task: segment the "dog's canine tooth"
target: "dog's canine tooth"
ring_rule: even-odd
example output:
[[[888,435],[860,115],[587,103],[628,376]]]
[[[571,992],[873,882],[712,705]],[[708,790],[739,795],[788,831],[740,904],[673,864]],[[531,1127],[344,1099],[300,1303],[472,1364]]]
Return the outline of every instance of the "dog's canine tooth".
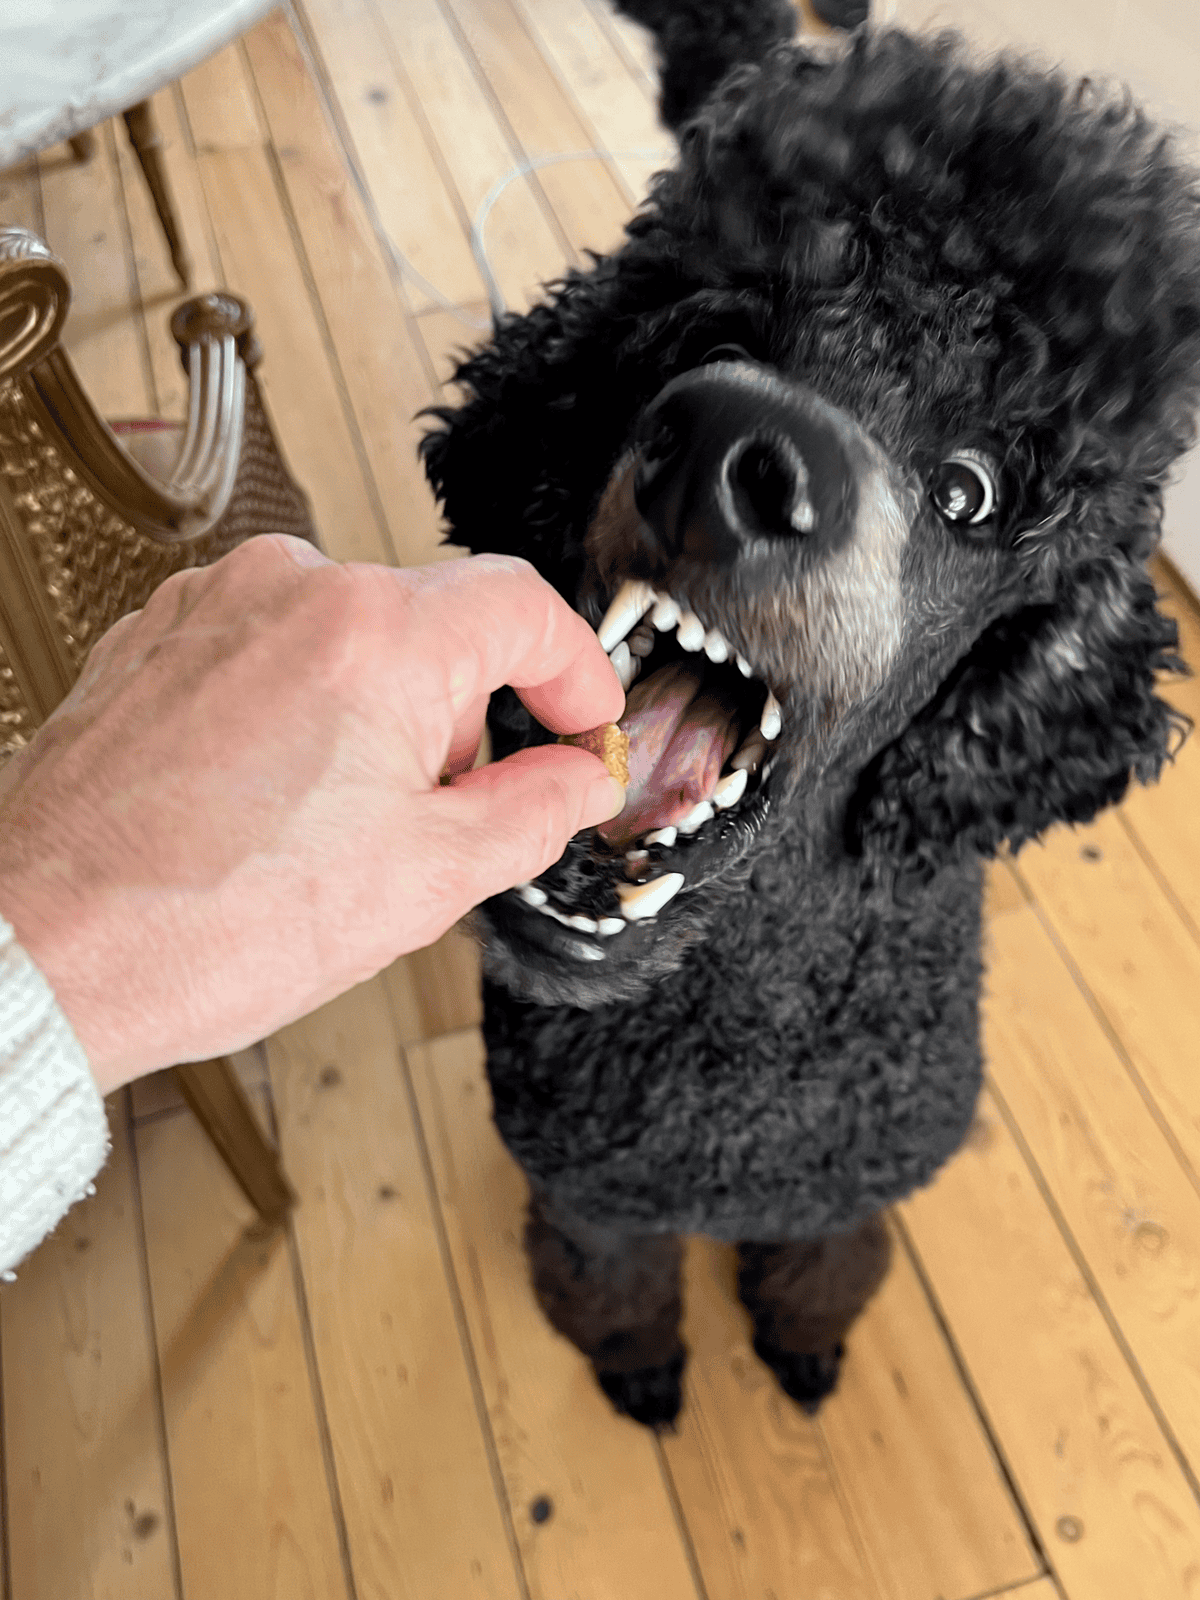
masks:
[[[706,631],[704,625],[694,613],[685,610],[681,615],[677,630],[677,638],[680,645],[686,652],[695,653],[703,647]]]
[[[606,653],[610,653],[626,636],[655,602],[654,592],[645,581],[629,579],[623,583],[615,596],[597,630],[599,640]]]
[[[702,825],[713,817],[715,813],[713,805],[708,801],[701,801],[677,823],[678,832],[688,835],[695,833]]]
[[[667,631],[676,627],[680,618],[681,610],[678,604],[668,596],[659,596],[651,615],[651,621],[654,628],[659,631]]]
[[[712,803],[719,810],[729,809],[740,800],[745,791],[749,776],[745,769],[738,769],[723,777],[717,784],[712,797]]]
[[[611,651],[609,658],[624,690],[628,691],[640,670],[640,661],[633,656],[626,641],[622,639]]]
[[[602,937],[611,937],[623,931],[627,925],[625,918],[613,917],[606,917],[599,920],[597,927],[598,934]]]
[[[757,771],[766,753],[766,742],[761,733],[757,731],[749,736],[733,757],[730,764],[735,771],[740,770],[752,773]]]
[[[736,657],[736,664],[738,669],[744,677],[749,678],[752,676],[752,667],[745,657],[739,653]]]
[[[673,826],[668,826],[662,829],[654,830],[646,834],[643,842],[647,845],[659,844],[668,849],[675,844],[677,837],[677,828]]]
[[[779,704],[772,693],[768,691],[767,697],[760,719],[759,727],[764,738],[769,742],[778,737],[782,727],[782,713]]]
[[[703,645],[704,651],[709,660],[718,664],[728,660],[729,646],[716,629],[709,629],[704,638]]]
[[[618,883],[616,889],[624,919],[628,921],[642,920],[654,916],[679,892],[685,881],[684,875],[679,873],[669,873],[641,885]]]
[[[540,907],[546,904],[548,898],[545,892],[534,884],[528,882],[517,886],[517,892],[524,903],[532,907]]]
[[[571,941],[568,946],[570,952],[576,959],[586,961],[596,961],[606,959],[604,951],[594,945],[584,943],[580,941]]]

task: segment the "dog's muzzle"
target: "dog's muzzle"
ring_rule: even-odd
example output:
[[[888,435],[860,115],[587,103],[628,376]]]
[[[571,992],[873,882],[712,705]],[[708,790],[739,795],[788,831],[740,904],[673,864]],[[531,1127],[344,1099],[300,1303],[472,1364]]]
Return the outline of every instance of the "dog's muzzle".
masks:
[[[668,383],[642,415],[634,442],[639,456],[634,485],[637,508],[666,560],[682,557],[720,568],[771,560],[784,542],[807,563],[831,556],[852,537],[857,498],[851,439],[842,415],[808,388],[745,362],[720,361],[688,372]]]

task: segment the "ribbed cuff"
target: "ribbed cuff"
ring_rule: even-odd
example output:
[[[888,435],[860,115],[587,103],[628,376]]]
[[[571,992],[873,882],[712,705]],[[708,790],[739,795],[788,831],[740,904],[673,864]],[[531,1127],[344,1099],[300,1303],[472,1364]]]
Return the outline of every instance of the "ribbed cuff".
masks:
[[[109,1154],[110,1140],[103,1102],[83,1051],[46,980],[16,940],[12,928],[0,918],[0,1273],[10,1279],[13,1267],[39,1243],[74,1203],[92,1190],[92,1181]]]

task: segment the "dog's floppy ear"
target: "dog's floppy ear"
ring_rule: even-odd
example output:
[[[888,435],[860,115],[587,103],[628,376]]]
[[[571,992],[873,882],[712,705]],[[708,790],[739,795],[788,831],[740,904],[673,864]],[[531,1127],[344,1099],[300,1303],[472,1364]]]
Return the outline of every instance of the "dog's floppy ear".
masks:
[[[861,778],[847,818],[851,846],[903,873],[933,867],[958,850],[991,855],[1005,843],[1017,848],[1056,821],[1083,822],[1122,798],[1132,777],[1152,782],[1185,734],[1189,723],[1154,693],[1157,673],[1187,670],[1176,655],[1177,627],[1157,609],[1154,587],[1140,559],[1116,549],[1073,567],[1063,578],[1054,600],[993,623],[901,736],[879,754]]]

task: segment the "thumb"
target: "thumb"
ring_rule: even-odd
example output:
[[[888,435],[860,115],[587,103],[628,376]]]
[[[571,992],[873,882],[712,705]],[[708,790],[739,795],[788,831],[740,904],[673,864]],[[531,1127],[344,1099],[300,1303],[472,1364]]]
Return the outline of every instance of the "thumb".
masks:
[[[625,790],[594,755],[572,747],[552,745],[524,749],[503,760],[464,774],[427,797],[437,809],[441,836],[453,838],[458,870],[454,875],[466,896],[462,910],[537,875],[559,858],[573,834],[614,817],[624,804]]]

